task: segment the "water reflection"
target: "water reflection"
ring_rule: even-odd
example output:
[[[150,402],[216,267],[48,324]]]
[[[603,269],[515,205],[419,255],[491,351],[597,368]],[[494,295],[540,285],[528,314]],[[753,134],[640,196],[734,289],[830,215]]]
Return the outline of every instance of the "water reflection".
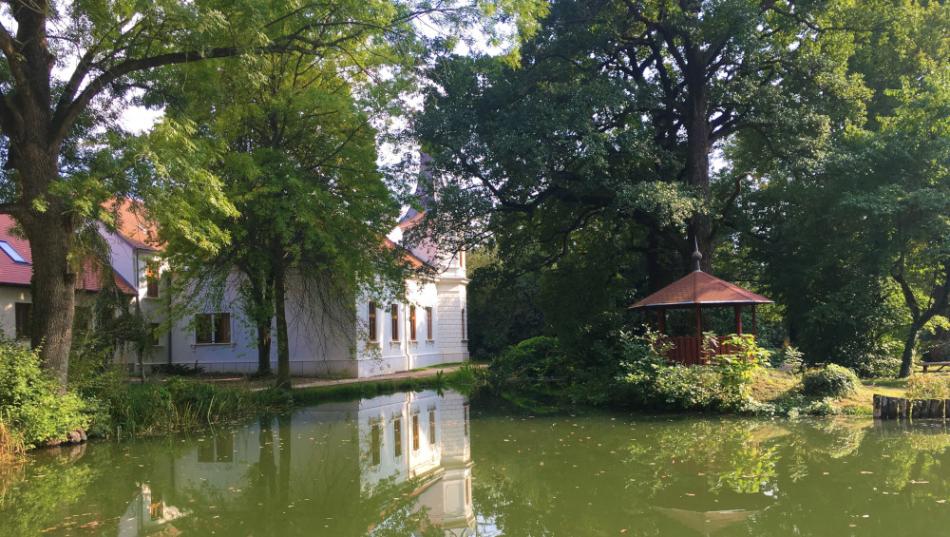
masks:
[[[186,531],[285,535],[303,533],[319,527],[326,535],[407,535],[411,534],[470,535],[474,528],[471,494],[471,467],[464,397],[453,393],[440,396],[431,391],[380,397],[356,402],[328,404],[279,417],[263,417],[256,423],[237,430],[219,431],[198,440],[194,446],[174,455],[157,454],[160,469],[134,498],[120,521],[120,536],[145,535],[162,525],[166,535]]]
[[[425,392],[318,406],[193,438],[171,438],[115,444],[102,443],[45,453],[29,466],[0,469],[0,535],[140,535],[517,536],[635,535],[640,536],[746,536],[933,535],[950,523],[950,434],[943,426],[876,424],[870,420],[767,421],[731,419],[649,419],[607,414],[547,417],[513,416],[478,404],[470,424],[468,400],[458,394]]]

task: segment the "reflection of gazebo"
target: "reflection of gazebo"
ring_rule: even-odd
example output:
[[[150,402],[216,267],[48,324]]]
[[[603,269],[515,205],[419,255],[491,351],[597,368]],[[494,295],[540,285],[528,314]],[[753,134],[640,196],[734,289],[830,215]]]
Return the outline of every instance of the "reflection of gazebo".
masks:
[[[742,306],[751,306],[752,318],[752,333],[756,334],[756,304],[773,303],[769,299],[703,272],[699,266],[702,256],[698,250],[693,255],[696,270],[632,305],[630,309],[652,310],[656,312],[659,333],[666,334],[666,310],[671,309],[693,309],[695,313],[695,333],[691,335],[670,336],[673,347],[668,356],[671,361],[686,364],[697,364],[706,362],[702,350],[702,337],[703,331],[702,308],[733,306],[735,319],[735,333],[743,334],[742,319]]]
[[[653,507],[656,511],[705,536],[709,536],[737,523],[744,522],[757,512],[742,509],[709,511],[704,512],[673,508]]]

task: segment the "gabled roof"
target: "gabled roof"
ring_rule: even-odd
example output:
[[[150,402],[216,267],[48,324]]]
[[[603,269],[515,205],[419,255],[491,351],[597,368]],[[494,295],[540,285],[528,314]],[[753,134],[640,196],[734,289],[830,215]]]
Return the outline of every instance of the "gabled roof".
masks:
[[[412,267],[418,269],[423,268],[430,269],[434,268],[430,264],[413,253],[409,250],[387,238],[384,238],[384,242],[385,246],[394,250],[402,251],[404,260],[408,262]]]
[[[30,286],[32,273],[32,254],[29,242],[13,233],[16,223],[10,215],[0,214],[0,241],[6,242],[17,253],[24,259],[26,263],[18,263],[4,252],[0,250],[0,285],[16,286],[23,287]],[[83,268],[77,278],[76,289],[93,292],[102,290],[103,277],[101,269],[89,260],[83,264]],[[124,294],[135,296],[136,292],[130,284],[116,272],[112,270],[115,283]]]
[[[715,277],[700,270],[696,270],[632,305],[631,309],[666,307],[668,308],[687,307],[697,305],[736,305],[773,303],[770,299],[742,288],[736,285]]]
[[[135,248],[153,251],[158,251],[163,249],[156,224],[148,218],[147,212],[141,202],[126,198],[115,198],[102,204],[103,209],[115,216],[115,228],[119,236]]]

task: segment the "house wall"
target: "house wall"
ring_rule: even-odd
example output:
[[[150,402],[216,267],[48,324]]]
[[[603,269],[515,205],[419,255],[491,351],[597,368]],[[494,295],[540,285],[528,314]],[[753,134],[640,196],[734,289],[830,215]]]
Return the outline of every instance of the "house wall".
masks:
[[[29,288],[14,286],[0,286],[0,330],[5,338],[11,339],[15,338],[15,303],[19,302],[30,303],[32,302]]]
[[[220,297],[213,297],[199,291],[194,292],[188,314],[175,321],[172,330],[172,363],[193,366],[197,365],[207,372],[228,373],[255,373],[258,365],[256,329],[251,319],[244,314],[239,289],[242,276],[235,270],[229,277]],[[313,292],[307,290],[298,278],[292,277],[288,283],[287,302],[288,333],[291,375],[308,376],[356,376],[357,372],[354,357],[355,324],[349,312],[336,310],[331,316],[331,307],[323,305]],[[199,344],[195,343],[194,318],[195,313],[229,312],[231,316],[231,342],[222,344]],[[272,326],[271,367],[276,371],[277,359],[276,326]]]
[[[416,279],[408,281],[405,300],[397,303],[400,333],[398,341],[393,341],[390,304],[377,304],[377,342],[368,342],[369,298],[364,296],[358,301],[357,308],[359,345],[357,354],[358,376],[365,377],[392,373],[446,363],[468,360],[467,344],[461,340],[461,310],[465,295],[465,280],[446,282],[437,277],[434,281]],[[416,308],[416,341],[410,340],[410,308],[413,304]],[[427,336],[426,307],[431,307],[433,314],[433,337],[431,341]],[[453,324],[458,325],[456,330],[452,328]]]

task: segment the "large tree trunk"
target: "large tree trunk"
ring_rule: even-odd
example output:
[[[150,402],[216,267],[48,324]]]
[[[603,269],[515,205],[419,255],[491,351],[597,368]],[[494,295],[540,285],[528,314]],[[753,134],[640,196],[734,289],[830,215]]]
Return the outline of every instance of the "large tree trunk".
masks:
[[[907,337],[905,341],[902,357],[899,377],[904,378],[909,377],[912,373],[914,353],[919,333],[921,326],[916,321],[911,323]]]
[[[687,72],[685,74],[688,96],[686,122],[687,146],[685,160],[685,182],[697,191],[708,209],[711,199],[709,165],[709,154],[711,147],[711,128],[708,118],[708,93],[704,54],[697,44],[686,49]],[[712,221],[709,213],[704,211],[696,214],[691,218],[686,260],[692,270],[692,253],[696,243],[702,255],[701,266],[702,270],[709,272],[712,266]]]
[[[62,201],[55,197],[34,191],[25,193],[30,203],[42,199],[46,210],[40,211],[32,207],[15,214],[31,246],[33,272],[31,290],[32,305],[31,336],[31,345],[39,350],[44,368],[65,388],[68,377],[68,366],[72,337],[76,284],[76,274],[70,266],[68,257],[73,244],[75,227],[74,218]],[[15,162],[18,173],[30,176],[30,180],[23,183],[34,185],[49,185],[58,177],[56,153],[33,147],[22,148],[17,154]]]
[[[291,388],[289,361],[289,346],[286,313],[286,274],[281,262],[278,259],[275,263],[274,276],[274,303],[276,315],[277,343],[277,372],[276,387],[281,388]]]

